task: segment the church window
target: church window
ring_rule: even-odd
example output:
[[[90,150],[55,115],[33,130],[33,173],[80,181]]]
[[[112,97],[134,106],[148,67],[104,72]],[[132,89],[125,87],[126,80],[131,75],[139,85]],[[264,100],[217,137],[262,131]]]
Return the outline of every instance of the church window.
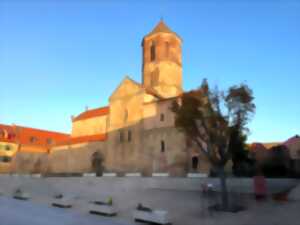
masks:
[[[132,134],[131,130],[128,130],[128,142],[131,142],[132,138]]]
[[[155,43],[153,41],[150,48],[150,57],[151,61],[154,61],[156,57],[156,52],[154,51],[156,51],[155,47]]]
[[[165,57],[168,58],[169,56],[170,45],[169,42],[165,42]]]
[[[119,131],[119,139],[121,143],[124,141],[124,135],[123,131]]]
[[[165,117],[163,113],[161,113],[160,116],[160,121],[164,121]]]
[[[163,139],[161,142],[161,151],[162,153],[165,152],[165,143]]]

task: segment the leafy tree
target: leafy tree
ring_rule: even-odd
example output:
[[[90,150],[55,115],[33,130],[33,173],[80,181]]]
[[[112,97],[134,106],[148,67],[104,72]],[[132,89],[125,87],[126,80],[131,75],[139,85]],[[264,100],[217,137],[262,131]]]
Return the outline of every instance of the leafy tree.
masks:
[[[237,176],[253,176],[254,174],[255,168],[255,161],[249,158],[249,151],[247,148],[246,141],[247,137],[245,133],[237,126],[235,126],[231,128],[231,133],[229,145],[229,150],[227,151],[231,152],[233,166],[232,164],[232,170],[234,175]]]
[[[217,89],[211,90],[205,78],[199,88],[183,94],[179,100],[175,100],[172,105],[172,110],[175,114],[175,124],[178,129],[183,132],[198,146],[199,150],[206,155],[213,167],[217,169],[220,179],[222,194],[222,210],[229,210],[227,186],[226,183],[226,177],[224,168],[228,160],[231,156],[229,145],[233,130],[232,127],[237,127],[241,130],[246,128],[246,124],[250,119],[255,110],[255,106],[253,102],[254,98],[251,90],[247,85],[243,84],[231,87],[226,93],[221,92]]]

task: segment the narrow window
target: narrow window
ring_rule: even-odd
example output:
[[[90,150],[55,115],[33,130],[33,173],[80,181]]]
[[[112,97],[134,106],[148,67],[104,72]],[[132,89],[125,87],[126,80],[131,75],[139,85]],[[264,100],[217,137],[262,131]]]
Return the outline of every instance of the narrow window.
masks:
[[[169,42],[165,42],[165,57],[168,58],[169,56],[169,52],[170,46]]]
[[[128,142],[131,142],[132,138],[132,134],[131,130],[128,130]]]
[[[124,136],[123,131],[120,131],[119,134],[119,139],[121,143],[124,141]]]
[[[156,51],[155,53],[155,44],[153,41],[150,48],[150,55],[151,61],[154,61],[156,56],[155,55]]]
[[[164,121],[165,117],[163,113],[161,113],[160,116],[160,121]]]
[[[162,139],[161,144],[161,152],[165,152],[165,143]]]

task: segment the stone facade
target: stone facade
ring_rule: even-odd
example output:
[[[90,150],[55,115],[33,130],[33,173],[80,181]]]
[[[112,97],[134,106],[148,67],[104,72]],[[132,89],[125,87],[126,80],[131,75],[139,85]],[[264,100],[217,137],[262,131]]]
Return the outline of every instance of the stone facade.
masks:
[[[182,67],[181,38],[171,30],[161,21],[154,30],[143,38],[142,45],[143,50],[142,83],[138,83],[126,76],[119,86],[114,90],[109,99],[109,105],[103,108],[88,110],[73,119],[71,139],[68,144],[57,146],[52,148],[49,155],[49,171],[53,173],[74,172],[87,172],[92,171],[92,155],[96,152],[100,152],[104,159],[104,167],[107,172],[140,172],[145,175],[149,175],[154,172],[163,172],[175,176],[182,176],[189,172],[194,171],[208,173],[210,166],[207,160],[193,145],[189,144],[185,136],[174,127],[174,115],[170,109],[172,102],[179,99],[182,92]],[[97,140],[96,135],[106,135],[98,137],[102,140]],[[197,162],[195,166],[195,157]],[[78,141],[81,137],[82,141]]]

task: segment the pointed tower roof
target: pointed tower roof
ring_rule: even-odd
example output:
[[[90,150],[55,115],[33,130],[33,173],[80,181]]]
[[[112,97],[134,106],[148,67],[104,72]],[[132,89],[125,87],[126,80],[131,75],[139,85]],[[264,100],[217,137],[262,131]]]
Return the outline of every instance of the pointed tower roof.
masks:
[[[168,33],[176,35],[179,39],[181,39],[179,35],[178,35],[174,32],[166,25],[162,19],[159,22],[152,31],[145,36],[146,37],[150,36],[157,33]]]

